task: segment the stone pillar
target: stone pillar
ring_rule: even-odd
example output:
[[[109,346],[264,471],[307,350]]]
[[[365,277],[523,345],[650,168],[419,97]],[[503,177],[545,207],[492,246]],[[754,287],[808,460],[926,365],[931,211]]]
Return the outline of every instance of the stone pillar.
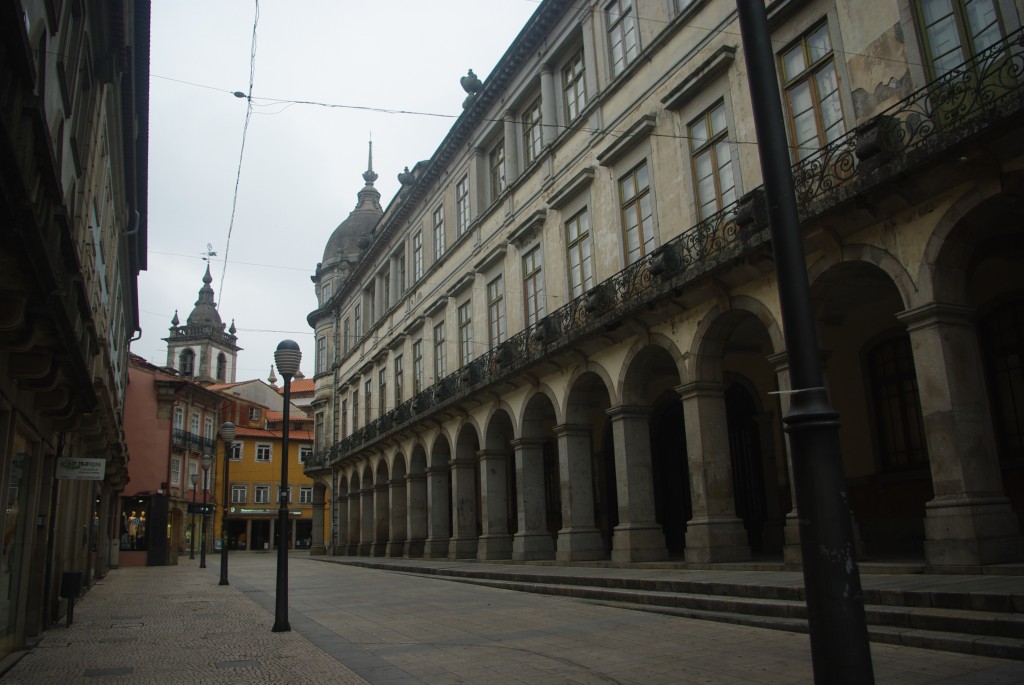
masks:
[[[331,552],[331,556],[341,555],[345,554],[349,540],[349,519],[348,515],[349,499],[348,493],[342,493],[337,497],[336,508],[336,512],[337,518],[335,530],[336,537]]]
[[[558,535],[556,549],[556,560],[563,562],[599,560],[606,556],[600,530],[596,527],[594,515],[594,489],[592,467],[591,426],[563,424],[555,427],[554,431],[558,444],[560,488],[563,526]]]
[[[912,346],[935,498],[926,504],[925,533],[925,554],[928,565],[942,567],[983,565],[1021,561],[1022,547],[1018,522],[1004,491],[977,335],[970,308],[940,303],[933,303],[896,315],[907,326]]]
[[[359,546],[362,528],[361,521],[361,498],[358,490],[353,489],[348,496],[348,529],[346,553],[350,556],[354,556],[358,555]]]
[[[507,185],[511,185],[513,181],[517,178],[519,173],[518,156],[518,149],[519,137],[517,134],[517,119],[515,110],[509,109],[504,112],[503,117],[503,123],[505,155],[505,168]]]
[[[541,65],[541,93],[542,143],[544,147],[550,146],[557,137],[559,129],[557,122],[556,109],[555,105],[557,96],[555,85],[555,80],[552,65],[546,63]]]
[[[783,437],[786,454],[787,473],[790,486],[789,490],[790,508],[785,518],[783,553],[784,563],[788,566],[802,566],[802,559],[800,543],[799,523],[793,479],[793,468],[788,436],[784,430]],[[778,396],[781,416],[785,417],[788,413],[790,408],[790,397],[788,392],[791,388],[789,372],[788,356],[785,351],[768,356],[767,360],[772,364],[776,374],[778,388],[780,392]]]
[[[662,528],[656,521],[650,443],[649,408],[633,406],[616,406],[605,411],[611,419],[613,435],[619,522],[613,531],[612,562],[632,562],[653,561],[666,559],[668,555]]]
[[[391,480],[389,484],[390,518],[388,529],[389,537],[387,545],[386,556],[391,557],[403,557],[407,532],[406,493],[407,492],[405,478]]]
[[[506,455],[503,450],[481,450],[476,453],[479,460],[483,508],[482,515],[482,534],[480,538],[476,557],[481,560],[510,559],[512,555],[512,537],[508,529],[508,485]]]
[[[424,558],[431,559],[447,559],[450,535],[449,530],[450,521],[449,504],[449,484],[447,467],[428,467],[427,473],[428,525],[428,536],[425,542],[424,551]]]
[[[310,555],[315,556],[325,555],[327,551],[324,539],[324,520],[325,497],[324,499],[325,488],[319,484],[314,484],[312,496],[312,523]]]
[[[400,299],[401,295],[399,291],[398,268],[398,259],[397,255],[392,255],[389,260],[389,285],[390,301],[384,303],[385,308],[389,308],[392,303],[396,302]]]
[[[544,560],[554,558],[554,546],[551,535],[547,529],[543,453],[543,441],[539,439],[523,439],[513,439],[511,443],[515,450],[515,465],[516,471],[518,532],[513,536],[513,559],[517,561]]]
[[[375,527],[374,496],[373,486],[371,485],[360,490],[360,521],[361,525],[358,552],[358,556],[372,556],[373,552],[373,547]]]
[[[407,505],[407,539],[404,551],[405,558],[422,558],[424,554],[424,542],[427,536],[428,509],[427,504],[427,477],[425,473],[407,474],[406,479]]]
[[[469,559],[476,558],[478,537],[476,524],[477,514],[475,455],[470,449],[460,445],[456,449],[456,457],[449,462],[451,472],[453,519],[453,535],[449,543],[449,559]]]
[[[373,507],[374,511],[373,526],[373,543],[371,554],[376,557],[382,557],[386,554],[389,537],[389,489],[386,482],[375,483],[373,490]]]
[[[685,423],[693,518],[687,523],[685,542],[685,557],[687,562],[696,563],[730,562],[749,559],[751,555],[743,522],[736,514],[724,393],[725,386],[719,383],[693,382],[675,388],[682,398]]]

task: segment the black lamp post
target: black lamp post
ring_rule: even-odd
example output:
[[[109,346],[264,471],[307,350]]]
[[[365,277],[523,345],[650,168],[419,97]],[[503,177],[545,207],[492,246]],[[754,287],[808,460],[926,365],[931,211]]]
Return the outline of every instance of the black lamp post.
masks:
[[[227,521],[229,505],[229,473],[231,444],[235,436],[235,425],[230,422],[224,422],[221,427],[219,433],[224,445],[224,462],[223,485],[222,515],[220,580],[218,585],[229,585],[228,578],[228,544]]]
[[[207,502],[208,488],[209,483],[208,478],[208,474],[212,461],[212,457],[208,454],[204,454],[201,459],[203,474],[204,494],[203,507],[204,513],[202,514],[201,527],[200,554],[200,568],[206,568],[206,529],[207,517],[205,510]]]
[[[301,352],[297,342],[290,340],[283,340],[278,346],[275,352],[275,360],[278,371],[283,379],[283,405],[281,478],[279,494],[278,546],[275,622],[271,631],[276,632],[290,631],[287,603],[287,542],[288,510],[288,450],[290,394],[291,379],[300,370]]]
[[[193,510],[191,515],[190,528],[190,547],[189,560],[195,560],[195,514]],[[193,488],[193,505],[195,504],[197,497],[197,493],[198,473],[191,473],[190,478]]]
[[[855,555],[852,525],[840,452],[838,414],[831,406],[824,385],[796,198],[766,10],[764,0],[736,0],[767,202],[781,309],[792,388],[790,411],[784,418],[790,444],[799,528],[813,668],[816,683],[863,683],[874,683],[861,583]]]

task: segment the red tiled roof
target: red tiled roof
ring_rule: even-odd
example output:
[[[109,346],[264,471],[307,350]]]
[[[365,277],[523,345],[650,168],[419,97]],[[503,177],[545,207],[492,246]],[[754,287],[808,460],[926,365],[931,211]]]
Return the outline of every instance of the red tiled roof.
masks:
[[[302,412],[291,412],[289,418],[289,422],[311,422],[314,420]],[[273,411],[267,410],[266,415],[267,421],[283,421],[283,412]]]
[[[244,437],[253,438],[282,439],[282,434],[280,430],[275,430],[261,429],[238,426],[236,429],[236,439]],[[313,431],[297,430],[289,430],[289,439],[297,440],[301,441],[305,440],[312,441],[313,437]]]
[[[315,391],[315,382],[311,379],[300,379],[291,381],[291,392],[296,393],[311,393]],[[283,387],[276,388],[279,394],[283,394]]]

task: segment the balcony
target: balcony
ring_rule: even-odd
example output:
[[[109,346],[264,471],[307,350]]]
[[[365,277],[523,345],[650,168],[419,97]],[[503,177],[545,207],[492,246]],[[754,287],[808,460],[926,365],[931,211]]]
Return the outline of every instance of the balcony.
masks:
[[[666,297],[679,297],[699,278],[743,258],[747,262],[770,262],[770,239],[763,188],[758,188],[728,207],[691,228],[520,333],[512,337],[324,451],[316,453],[305,465],[307,473],[327,469],[337,462],[489,386],[520,373],[553,354],[576,345],[595,334],[617,328],[622,319]],[[949,153],[991,131],[1001,132],[1021,117],[1024,91],[1024,29],[1017,31],[793,167],[801,222],[806,222],[878,190],[897,177],[949,159]]]
[[[205,454],[215,455],[216,450],[216,439],[203,437],[197,434],[178,429],[174,429],[172,433],[172,441],[174,446],[179,448],[191,450]]]

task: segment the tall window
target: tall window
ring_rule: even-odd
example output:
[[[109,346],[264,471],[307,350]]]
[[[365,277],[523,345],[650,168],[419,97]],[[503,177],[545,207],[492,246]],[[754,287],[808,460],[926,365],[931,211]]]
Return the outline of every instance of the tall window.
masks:
[[[226,356],[223,352],[217,355],[216,374],[217,381],[225,382],[226,378],[226,371],[227,361]]]
[[[571,293],[573,298],[580,296],[593,286],[593,278],[591,254],[590,220],[588,210],[584,208],[566,222],[566,238],[570,287]]]
[[[404,251],[399,255],[396,261],[397,279],[396,277],[398,292],[394,294],[396,301],[406,290],[406,257]]]
[[[182,375],[186,377],[190,377],[194,375],[194,364],[195,354],[191,348],[187,348],[180,353],[179,358],[179,369]]]
[[[496,200],[506,187],[505,144],[503,138],[490,150],[488,158],[491,200]],[[463,234],[464,230],[460,222],[460,228],[459,235]]]
[[[718,103],[689,125],[690,142],[698,207],[698,219],[704,219],[732,203],[736,200],[727,123],[724,103]]]
[[[171,484],[175,486],[180,485],[181,475],[181,467],[182,463],[181,456],[175,455],[171,457],[170,480]]]
[[[434,252],[433,257],[435,262],[441,258],[444,254],[446,245],[445,241],[444,218],[444,209],[443,204],[437,206],[432,213],[432,225]]]
[[[316,373],[321,374],[327,371],[327,336],[321,336],[317,338],[316,357],[315,363],[316,367]]]
[[[204,418],[204,430],[203,437],[209,440],[214,440],[214,430],[213,432],[214,421],[213,417],[208,416]]]
[[[403,400],[403,355],[396,355],[394,359],[394,378],[395,406],[397,407]]]
[[[416,394],[423,390],[424,384],[423,340],[422,338],[415,340],[412,347],[413,357],[413,393]]]
[[[814,155],[821,149],[845,134],[834,56],[827,25],[823,23],[808,32],[798,42],[782,53],[781,62],[792,144],[795,148],[795,159],[802,160]]]
[[[501,343],[505,336],[505,311],[503,279],[500,275],[487,284],[488,335],[489,347],[492,348]]]
[[[367,425],[372,421],[372,379],[367,378],[364,384],[364,407],[365,415],[364,420]]]
[[[539,97],[526,108],[523,117],[523,146],[525,158],[525,164],[528,165],[535,161],[540,155],[542,147],[542,118],[541,101]]]
[[[270,485],[256,485],[254,488],[254,504],[270,504]]]
[[[459,356],[459,366],[463,366],[472,360],[473,355],[472,316],[472,302],[468,301],[459,306],[457,314],[458,328]]]
[[[343,321],[342,332],[342,342],[344,355],[345,354],[349,353],[351,341],[350,320],[347,316]]]
[[[174,429],[180,431],[184,430],[184,411],[182,407],[176,406],[174,409]]]
[[[386,366],[378,370],[378,416],[383,416],[386,411],[386,394],[387,372]]]
[[[631,264],[646,255],[654,246],[653,208],[650,194],[648,168],[645,160],[619,181],[619,188],[623,230],[627,256],[627,262]]]
[[[190,431],[193,435],[200,436],[200,422],[201,418],[199,412],[192,412],[190,416]]]
[[[248,407],[248,416],[250,421],[259,421],[261,416],[261,411],[259,407],[253,406]]]
[[[340,414],[341,416],[341,437],[343,438],[348,436],[348,402],[347,398],[341,400]]]
[[[242,442],[232,442],[229,453],[231,461],[242,461]]]
[[[311,504],[313,500],[313,486],[300,486],[299,493],[299,504]]]
[[[522,263],[523,285],[526,325],[533,326],[545,315],[545,304],[541,246],[537,245],[523,256]]]
[[[245,504],[247,500],[247,484],[236,484],[231,486],[231,503],[236,504]]]
[[[468,175],[464,175],[456,185],[456,222],[457,234],[461,237],[468,230],[470,218],[469,183]]]
[[[915,370],[909,337],[902,336],[888,339],[872,347],[866,355],[876,435],[882,461],[887,468],[896,470],[928,465],[928,459],[920,408],[920,403]]]
[[[442,321],[435,325],[433,330],[434,338],[434,362],[435,382],[440,380],[447,375],[446,351],[445,328],[445,323]]]
[[[354,389],[352,393],[352,429],[354,433],[359,427],[359,393],[358,389]]]
[[[923,38],[932,78],[937,78],[945,75],[976,54],[991,46],[1001,38],[1001,30],[995,0],[919,0],[920,15],[923,26]]]
[[[566,124],[575,120],[586,106],[586,93],[584,73],[584,54],[581,48],[567,63],[562,69],[562,85]]]
[[[255,462],[270,462],[272,458],[272,445],[265,443],[259,443],[256,445]]]
[[[298,452],[298,460],[300,464],[305,464],[312,455],[313,449],[311,445],[300,445]]]
[[[418,230],[413,236],[412,241],[412,258],[413,262],[412,283],[418,282],[422,278],[424,265],[423,260],[423,241],[422,230]]]
[[[361,305],[357,303],[354,307],[353,317],[354,321],[354,334],[357,341],[362,335],[361,308]]]
[[[332,294],[332,281],[327,281],[322,284],[321,289],[321,306],[326,305],[330,299]]]
[[[618,76],[636,58],[639,48],[639,42],[637,22],[632,0],[614,0],[605,6],[608,17],[609,33],[609,42],[613,75]]]

